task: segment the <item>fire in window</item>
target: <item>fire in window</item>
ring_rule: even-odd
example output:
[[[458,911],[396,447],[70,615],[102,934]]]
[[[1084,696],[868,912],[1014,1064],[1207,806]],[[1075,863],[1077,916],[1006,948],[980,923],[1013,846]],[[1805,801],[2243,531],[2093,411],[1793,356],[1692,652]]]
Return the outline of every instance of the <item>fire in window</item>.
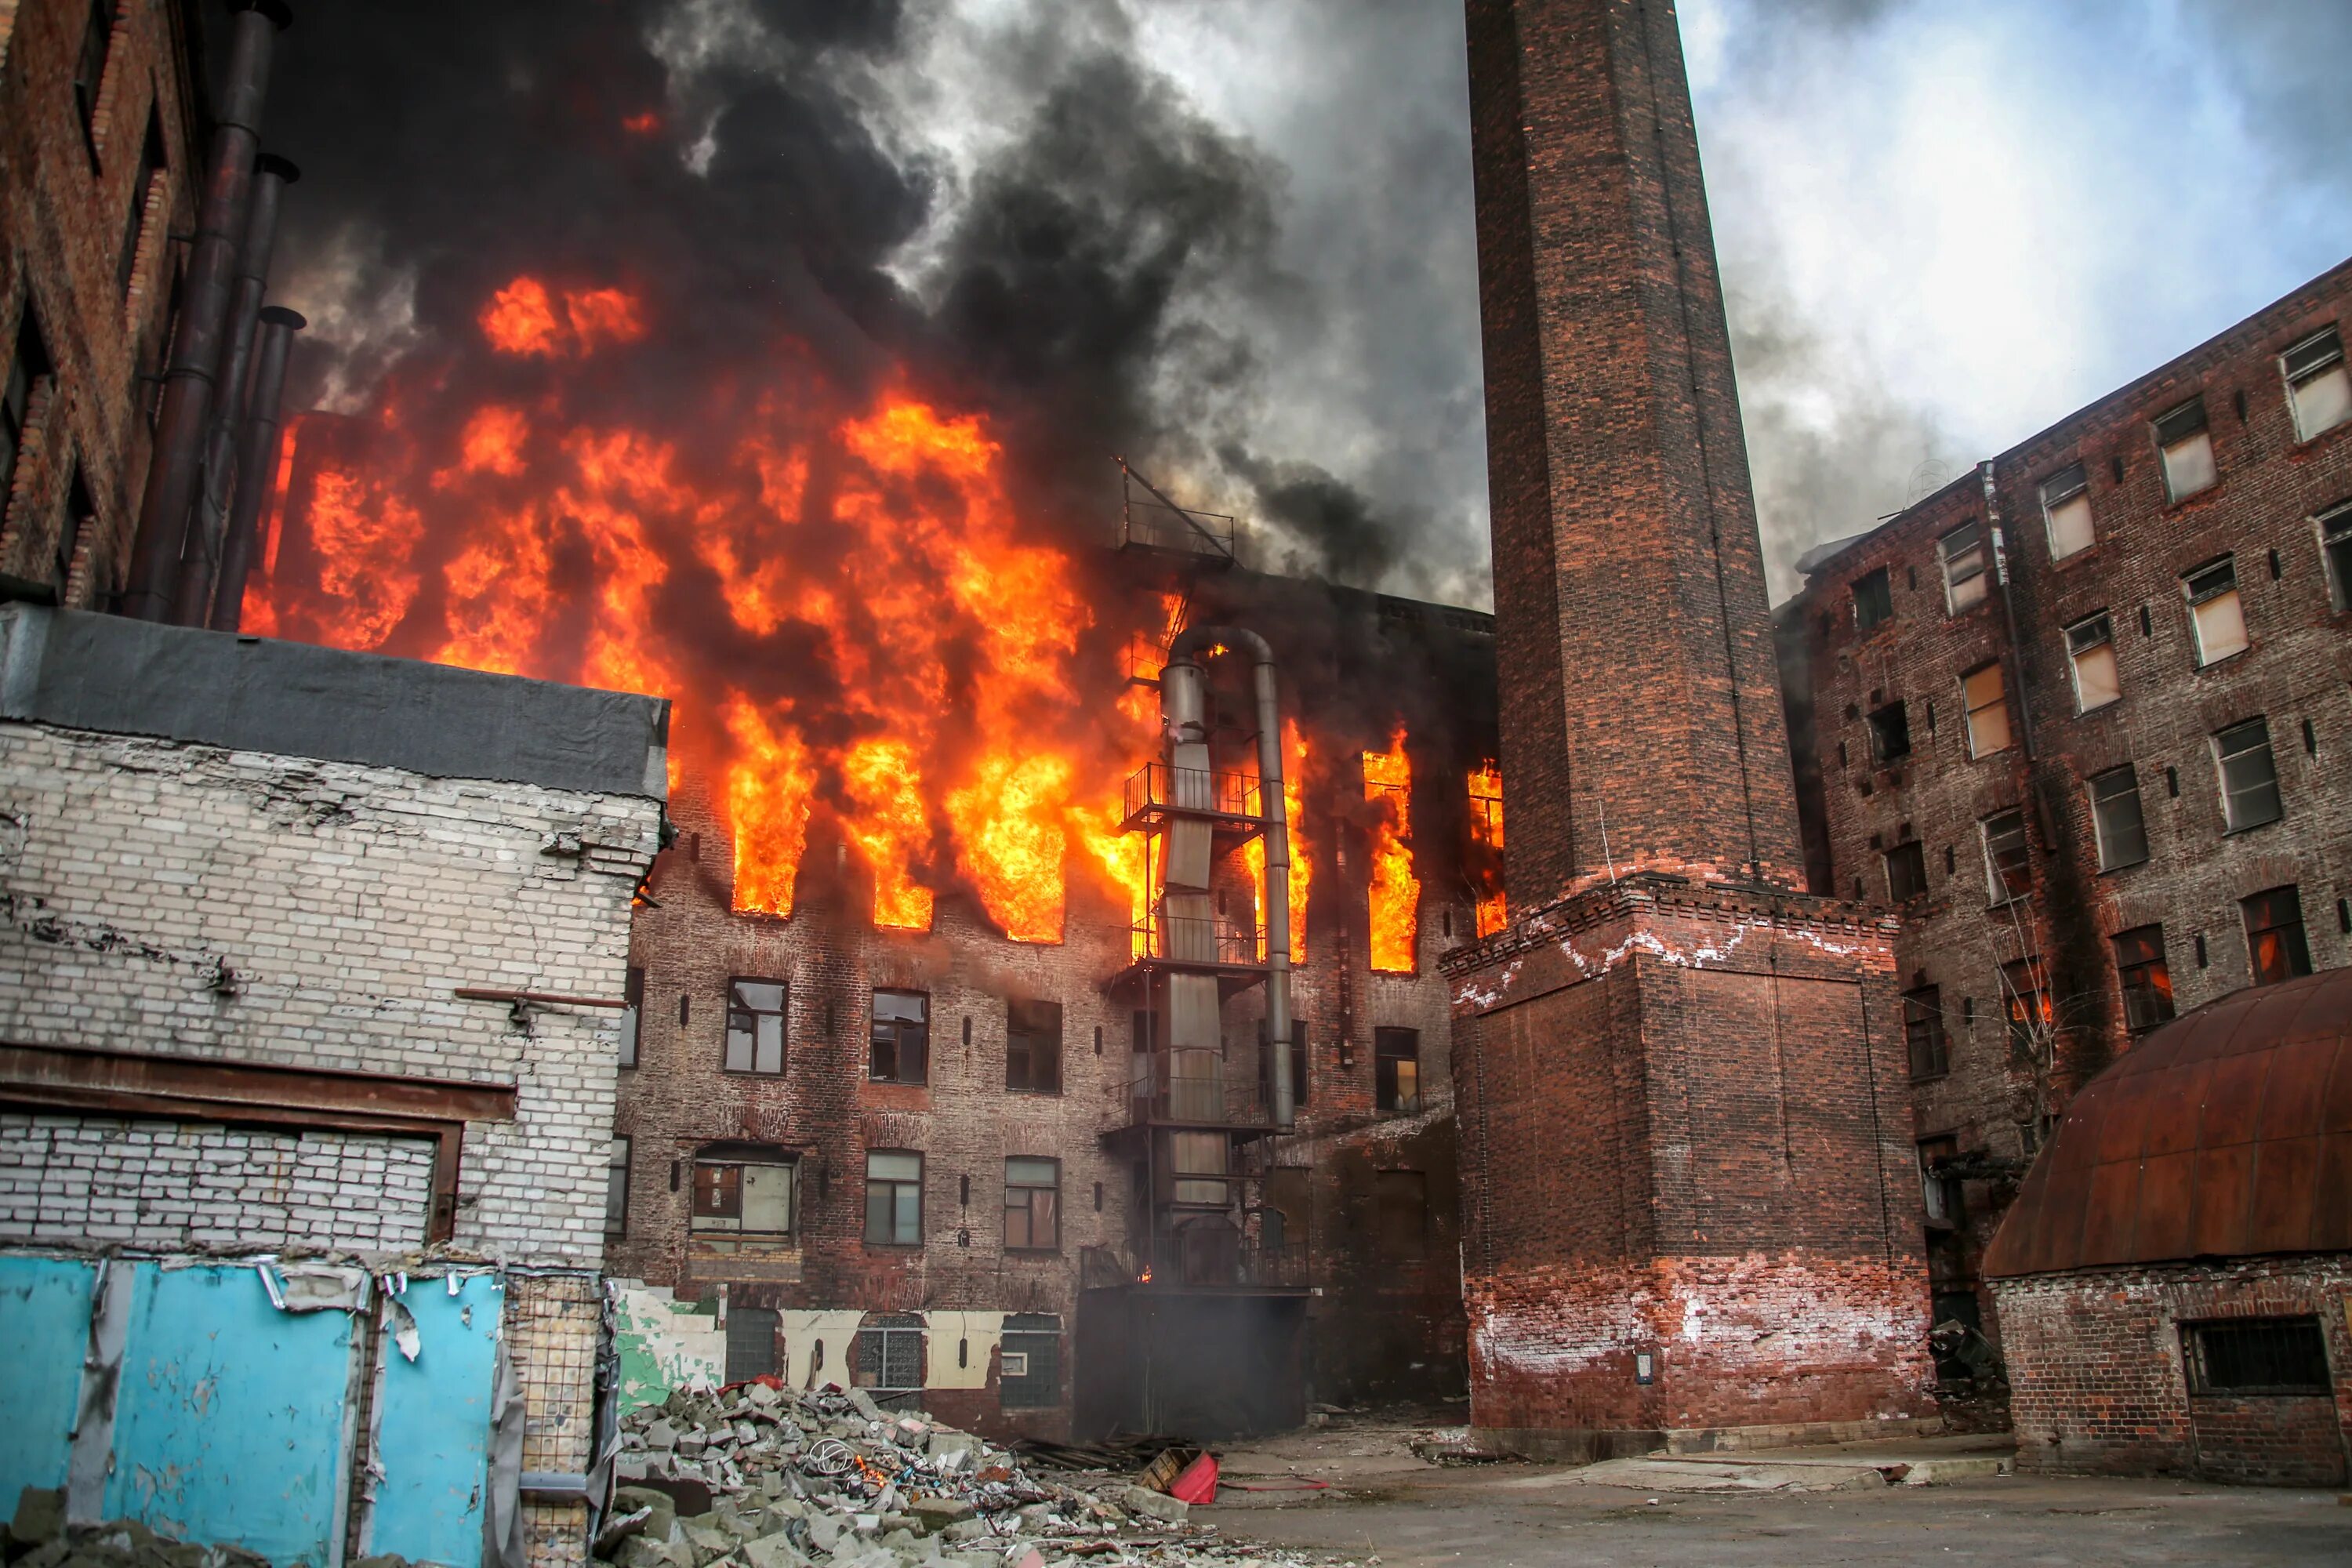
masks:
[[[1050,1408],[1060,1403],[1059,1382],[1060,1319],[1053,1314],[1014,1313],[1005,1317],[1001,1339],[999,1390],[1001,1408]]]
[[[922,1154],[901,1151],[871,1151],[866,1155],[865,1240],[868,1245],[914,1247],[921,1244]]]
[[[2330,591],[2332,606],[2338,612],[2352,610],[2352,501],[2345,501],[2320,514],[2315,520]]]
[[[1904,1020],[1911,1078],[1916,1081],[1942,1077],[1948,1071],[1948,1043],[1941,1009],[1939,987],[1929,985],[1913,989],[1904,994]]]
[[[2166,958],[2162,926],[2152,924],[2116,933],[2111,940],[2118,973],[2127,1029],[2134,1034],[2145,1033],[2175,1016],[2172,984]]]
[[[1939,1172],[1938,1166],[1958,1156],[1958,1138],[1947,1136],[1919,1141],[1917,1150],[1926,1216],[1931,1226],[1956,1226],[1964,1216],[1961,1182]]]
[[[2064,560],[2089,548],[2095,541],[2088,484],[2084,465],[2078,462],[2050,476],[2039,487],[2053,560]]]
[[[2183,592],[2189,605],[2199,667],[2210,666],[2244,651],[2250,644],[2242,603],[2235,581],[2233,557],[2224,556],[2183,576]]]
[[[928,1026],[928,995],[922,993],[880,990],[873,992],[871,1009],[871,1047],[869,1074],[873,1081],[919,1084],[927,1082]]]
[[[1060,1245],[1058,1219],[1060,1163],[1054,1159],[1014,1157],[1006,1160],[1003,1245],[1009,1250],[1056,1250]]]
[[[2280,363],[2294,409],[2298,439],[2308,440],[2352,417],[2352,375],[2348,375],[2338,330],[2332,325],[2288,347]]]
[[[1504,835],[1502,788],[1498,765],[1490,759],[1470,772],[1467,781],[1472,847],[1470,868],[1476,883],[1475,932],[1482,939],[1501,931],[1507,923],[1507,906],[1502,881]]]
[[[782,1239],[790,1236],[793,1228],[795,1165],[790,1157],[772,1148],[754,1146],[748,1148],[708,1147],[698,1153],[693,1165],[693,1191],[688,1229],[697,1237]]]
[[[2226,830],[2234,832],[2276,822],[2283,815],[2283,805],[2265,719],[2255,718],[2227,728],[2213,737]]]
[[[2252,984],[2268,984],[2313,973],[2297,887],[2290,885],[2260,892],[2241,900],[2247,935]]]
[[[1375,1029],[1376,1076],[1375,1082],[1377,1110],[1405,1114],[1416,1114],[1421,1108],[1418,1068],[1418,1031],[1412,1028],[1380,1027]]]
[[[2219,478],[2201,395],[2178,405],[2157,417],[2153,426],[2169,500],[2176,502],[2213,486]]]
[[[2118,700],[2121,694],[2110,615],[2103,610],[2066,628],[2065,636],[2078,712],[2088,713]]]
[[[1983,523],[1973,521],[1938,539],[1937,552],[1945,584],[1948,613],[1958,615],[1983,602],[1987,589],[1988,557]]]
[[[1923,845],[1916,840],[1897,845],[1885,853],[1884,858],[1889,900],[1898,903],[1923,895],[1927,889]]]
[[[2316,1316],[2249,1318],[2183,1323],[2181,1331],[2189,1393],[2200,1395],[2266,1396],[2326,1396],[2332,1390],[2324,1336]]]
[[[2045,970],[2041,959],[2030,957],[2001,965],[2002,995],[2007,1016],[2008,1037],[2012,1053],[2025,1060],[2047,1067],[2054,1060],[2055,1028],[2053,1006],[2044,983]]]
[[[1907,757],[1912,750],[1906,703],[1898,700],[1875,710],[1868,717],[1873,761],[1882,766],[1890,765]]]
[[[869,1390],[877,1404],[887,1409],[911,1409],[919,1398],[922,1383],[923,1318],[914,1313],[873,1313],[857,1332],[852,1385]]]
[[[1979,667],[1962,677],[1969,756],[1978,759],[2005,751],[2012,742],[2005,699],[2002,669],[1997,661]]]
[[[726,1071],[781,1076],[785,1069],[784,1028],[787,988],[782,980],[735,979],[730,982],[724,1066]]]
[[[2032,880],[2027,827],[2021,808],[2010,808],[1981,820],[1980,826],[1987,871],[1990,903],[1997,907],[2021,898],[2031,889]]]
[[[1007,1005],[1006,1089],[1019,1092],[1059,1094],[1061,1086],[1063,1010],[1059,1002],[1009,1000]]]
[[[1887,571],[1882,567],[1854,581],[1852,586],[1855,626],[1858,631],[1867,631],[1892,617],[1891,591]]]
[[[2105,872],[2139,864],[2148,859],[2148,847],[2135,766],[2127,763],[2093,776],[2088,784],[2100,869]]]

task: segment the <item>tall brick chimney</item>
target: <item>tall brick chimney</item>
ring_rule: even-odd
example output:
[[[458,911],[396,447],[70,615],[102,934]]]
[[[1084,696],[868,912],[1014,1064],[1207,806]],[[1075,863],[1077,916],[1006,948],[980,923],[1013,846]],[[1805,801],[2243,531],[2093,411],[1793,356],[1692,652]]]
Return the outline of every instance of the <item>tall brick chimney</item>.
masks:
[[[1462,1156],[1474,1427],[1495,1447],[1560,1458],[1890,1434],[1927,1411],[1927,1287],[1889,917],[1806,893],[1749,476],[1675,17],[1670,0],[1467,0],[1512,926],[1448,957]]]

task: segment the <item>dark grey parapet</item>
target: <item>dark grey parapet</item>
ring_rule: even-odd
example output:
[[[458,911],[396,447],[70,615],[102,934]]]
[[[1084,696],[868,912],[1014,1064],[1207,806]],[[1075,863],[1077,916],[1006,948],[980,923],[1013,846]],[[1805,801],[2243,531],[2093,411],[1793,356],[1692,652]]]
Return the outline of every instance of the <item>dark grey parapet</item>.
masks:
[[[666,798],[668,700],[583,688],[303,644],[154,624],[110,616],[14,604],[0,606],[0,718],[100,732],[152,736],[231,749],[392,767],[430,776],[525,783],[580,792]]]

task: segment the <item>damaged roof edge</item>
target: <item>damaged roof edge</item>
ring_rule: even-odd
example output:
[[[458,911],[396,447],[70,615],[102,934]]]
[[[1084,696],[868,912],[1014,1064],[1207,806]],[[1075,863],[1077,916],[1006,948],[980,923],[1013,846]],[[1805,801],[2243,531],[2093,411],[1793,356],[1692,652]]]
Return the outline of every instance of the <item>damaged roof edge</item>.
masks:
[[[0,719],[282,755],[390,767],[435,777],[520,783],[579,792],[667,798],[667,699],[583,688],[291,642],[151,624],[117,616],[18,605],[0,605]]]

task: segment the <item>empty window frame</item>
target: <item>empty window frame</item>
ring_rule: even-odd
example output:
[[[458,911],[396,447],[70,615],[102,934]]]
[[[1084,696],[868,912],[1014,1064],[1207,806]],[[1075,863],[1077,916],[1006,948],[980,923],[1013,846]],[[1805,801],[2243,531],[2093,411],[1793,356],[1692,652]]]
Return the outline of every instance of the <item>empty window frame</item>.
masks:
[[[782,1150],[753,1149],[704,1150],[695,1158],[689,1230],[697,1237],[787,1238],[794,1230],[795,1164]]]
[[[2078,462],[2050,476],[2040,484],[2040,494],[2053,561],[2063,561],[2091,547],[2095,542],[2088,483],[2084,465]]]
[[[1961,1182],[1938,1171],[1939,1165],[1958,1156],[1957,1137],[1944,1136],[1919,1141],[1916,1146],[1926,1217],[1930,1224],[1938,1226],[1957,1226],[1964,1216]]]
[[[785,1071],[786,984],[781,980],[736,978],[729,985],[724,1069],[730,1072],[780,1075]]]
[[[625,1235],[628,1205],[632,1139],[626,1136],[615,1136],[611,1140],[608,1153],[608,1173],[604,1235],[609,1239],[618,1239]]]
[[[1924,846],[1915,840],[1899,844],[1885,851],[1883,856],[1887,893],[1890,901],[1900,903],[1925,894],[1927,889]]]
[[[2127,763],[2095,775],[2088,782],[2099,867],[2105,872],[2139,864],[2148,859],[2148,847],[2135,765]]]
[[[2235,580],[2233,557],[2224,556],[2183,575],[2183,592],[2189,607],[2200,668],[2210,666],[2245,650],[2250,646],[2242,605]]]
[[[2110,940],[2115,958],[2127,1030],[2137,1036],[2176,1016],[2161,925],[2152,924],[2116,933]]]
[[[44,342],[28,299],[21,317],[18,334],[4,384],[0,384],[0,512],[5,512],[13,487],[16,464],[23,448],[35,388],[51,371]]]
[[[1942,536],[1937,542],[1937,553],[1945,585],[1948,613],[1958,615],[1983,602],[1988,585],[1988,563],[1984,527],[1980,521],[1971,521]]]
[[[632,965],[625,970],[625,998],[626,1005],[622,1011],[619,1033],[617,1062],[621,1068],[633,1068],[638,1066],[646,973],[643,967]]]
[[[1866,631],[1892,618],[1891,589],[1887,571],[1882,567],[1857,579],[1851,584],[1856,631]]]
[[[877,989],[872,994],[869,1073],[872,1081],[919,1084],[927,1083],[929,996],[923,993]]]
[[[2226,728],[2212,736],[2226,832],[2237,832],[2276,822],[2283,815],[2283,804],[2265,718],[2255,718]]]
[[[1060,1164],[1056,1158],[1011,1157],[1006,1160],[1003,1245],[1008,1251],[1052,1251],[1060,1248],[1058,1218]]]
[[[1911,1079],[1917,1081],[1942,1077],[1948,1073],[1948,1040],[1941,1010],[1939,987],[1929,985],[1906,992],[1903,998],[1905,1028]]]
[[[1006,1089],[1030,1093],[1058,1094],[1061,1089],[1063,1010],[1059,1002],[1013,1000],[1007,1002]]]
[[[1002,1409],[1049,1409],[1060,1404],[1059,1375],[1061,1321],[1057,1315],[1034,1313],[1015,1313],[1005,1316],[1001,1338],[999,1393]]]
[[[2158,449],[2168,498],[2174,503],[2211,487],[2217,481],[2218,472],[2201,395],[2166,411],[2153,421],[2154,437]]]
[[[2315,521],[2329,587],[2332,607],[2338,612],[2352,611],[2352,500],[2347,500],[2318,515]]]
[[[2078,712],[2087,713],[2117,701],[2121,694],[2111,618],[2104,609],[2065,628],[2066,644]]]
[[[2312,973],[2312,964],[2303,920],[2298,888],[2291,885],[2261,891],[2241,900],[2248,942],[2252,977],[2254,984],[2267,984]]]
[[[1988,880],[1989,903],[1997,907],[2023,897],[2031,889],[2032,879],[2026,820],[2021,808],[2011,808],[1982,818],[1979,825]]]
[[[2288,347],[2280,361],[2293,409],[2298,439],[2308,440],[2352,417],[2352,374],[2348,374],[2338,329],[2334,324]]]
[[[1978,759],[2007,750],[2013,742],[2004,693],[2004,679],[2001,668],[1996,660],[1970,671],[1962,678],[1969,757]]]
[[[874,1246],[916,1247],[921,1244],[922,1175],[923,1157],[919,1152],[902,1151],[869,1151],[866,1156],[865,1242]]]
[[[1402,1027],[1380,1027],[1375,1029],[1376,1108],[1381,1110],[1412,1115],[1421,1109],[1419,1077],[1419,1031]]]
[[[913,1313],[873,1313],[857,1331],[852,1383],[856,1387],[867,1390],[879,1406],[894,1410],[913,1408],[921,1394],[924,1328],[922,1317]]]
[[[2189,1394],[2196,1395],[2266,1396],[2326,1396],[2333,1392],[2323,1331],[2315,1315],[2189,1321],[2180,1325]]]
[[[1867,716],[1873,761],[1883,767],[1907,758],[1912,749],[1906,703],[1898,700],[1874,710]]]

